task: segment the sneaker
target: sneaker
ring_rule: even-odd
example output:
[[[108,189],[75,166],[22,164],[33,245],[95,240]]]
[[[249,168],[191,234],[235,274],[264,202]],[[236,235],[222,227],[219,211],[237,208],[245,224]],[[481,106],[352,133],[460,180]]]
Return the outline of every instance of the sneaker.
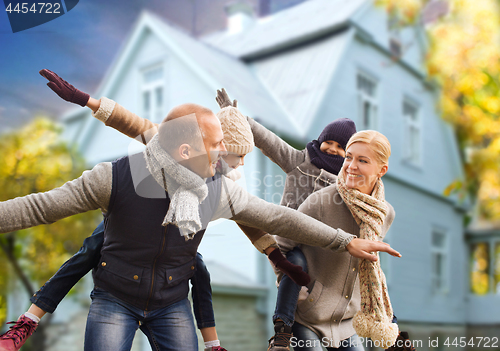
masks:
[[[221,347],[222,346],[216,346],[218,347],[213,347],[205,348],[204,351],[227,351],[226,349]]]
[[[398,336],[395,343],[390,347],[385,351],[416,351],[411,340],[410,341],[408,332],[401,331]]]
[[[274,325],[275,334],[269,341],[268,351],[290,351],[289,345],[290,347],[290,340],[292,336],[292,328],[288,326],[282,321],[276,321]]]
[[[6,324],[14,324],[6,333],[0,336],[0,351],[16,351],[20,349],[27,339],[29,337],[33,334],[37,327],[37,323],[22,314],[16,322],[10,322]]]

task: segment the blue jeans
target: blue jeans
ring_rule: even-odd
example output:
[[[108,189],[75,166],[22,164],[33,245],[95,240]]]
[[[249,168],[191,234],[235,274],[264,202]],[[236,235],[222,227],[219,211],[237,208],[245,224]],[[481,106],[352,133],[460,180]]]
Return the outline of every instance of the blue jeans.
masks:
[[[279,285],[275,312],[273,317],[273,321],[279,318],[288,326],[293,326],[295,314],[299,293],[302,287],[295,283],[286,275],[284,275],[281,280]],[[287,259],[292,263],[301,267],[306,272],[308,271],[306,258],[300,248],[296,247],[286,254]]]
[[[124,302],[102,289],[95,287],[91,294],[92,302],[90,307],[86,325],[84,351],[130,351],[135,332],[139,329],[146,335],[153,351],[198,350],[197,338],[190,304],[187,298],[162,308],[151,311],[145,311]]]
[[[51,278],[30,298],[31,302],[46,312],[53,313],[58,305],[76,283],[99,263],[101,249],[104,239],[104,224],[102,221],[94,231],[91,236],[85,239],[83,245],[78,252],[65,262],[52,278]]]
[[[212,302],[212,294],[209,271],[204,263],[202,255],[197,252],[196,263],[196,270],[194,275],[191,279],[192,289],[191,291],[193,303],[193,308],[198,328],[200,329],[215,326],[215,320]]]
[[[74,285],[99,263],[101,249],[104,239],[104,222],[101,222],[94,231],[91,236],[85,239],[83,245],[78,252],[65,262],[52,278],[43,285],[38,292],[31,297],[31,302],[46,312],[53,313],[58,305]],[[193,286],[192,292],[193,302],[193,307],[197,322],[199,328],[211,327],[215,326],[215,321],[212,303],[212,294],[210,282],[210,275],[203,261],[201,254],[197,253],[196,270],[194,276],[190,279]]]
[[[291,345],[294,351],[322,351],[323,349],[322,345],[329,345],[329,340],[320,338],[315,332],[299,323],[294,323],[292,330],[293,336],[291,340]],[[339,348],[325,347],[329,351],[333,350],[352,351],[364,351],[364,348],[358,335],[356,334],[347,339],[341,341]]]

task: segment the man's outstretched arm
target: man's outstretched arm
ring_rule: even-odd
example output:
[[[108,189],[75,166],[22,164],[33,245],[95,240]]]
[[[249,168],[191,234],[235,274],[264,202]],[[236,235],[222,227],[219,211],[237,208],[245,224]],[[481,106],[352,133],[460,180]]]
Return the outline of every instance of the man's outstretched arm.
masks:
[[[106,212],[108,207],[111,194],[112,178],[112,167],[110,162],[97,164],[91,171],[86,171],[78,178],[72,181],[67,182],[61,187],[42,193],[37,193],[5,201],[0,203],[0,233],[5,233],[27,228],[43,224],[49,224],[72,215],[98,209]]]
[[[301,243],[313,246],[317,246],[337,251],[347,250],[354,256],[360,258],[368,258],[369,252],[384,251],[396,256],[400,255],[387,244],[361,239],[340,229],[333,228],[305,214],[289,208],[270,203],[250,194],[238,185],[227,178],[223,178],[221,201],[215,218],[229,218],[241,224],[261,229],[267,232]]]

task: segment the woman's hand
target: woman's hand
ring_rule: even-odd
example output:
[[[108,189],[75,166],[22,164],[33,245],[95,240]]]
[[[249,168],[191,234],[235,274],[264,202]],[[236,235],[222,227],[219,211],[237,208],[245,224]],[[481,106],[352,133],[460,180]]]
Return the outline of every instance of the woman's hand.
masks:
[[[46,69],[42,69],[44,70],[39,71],[40,75],[49,80],[47,86],[51,89],[60,97],[64,100],[70,102],[77,104],[83,107],[86,106],[90,99],[90,95],[81,91],[77,89],[57,75],[58,74]]]
[[[372,252],[383,251],[381,252],[386,252],[393,256],[397,257],[401,257],[401,254],[395,250],[391,248],[389,244],[382,242],[374,241],[363,239],[355,238],[345,247],[351,255],[358,258],[365,259],[373,261],[377,261],[378,259],[376,255],[372,254]]]

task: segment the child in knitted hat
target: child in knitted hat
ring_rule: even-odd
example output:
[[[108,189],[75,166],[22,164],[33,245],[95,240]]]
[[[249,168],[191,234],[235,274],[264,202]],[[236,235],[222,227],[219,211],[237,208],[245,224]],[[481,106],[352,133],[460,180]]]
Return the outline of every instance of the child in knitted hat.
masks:
[[[241,176],[236,169],[241,165],[244,165],[244,157],[253,150],[254,142],[252,131],[246,117],[234,106],[226,106],[215,115],[219,118],[224,136],[224,141],[228,154],[220,159],[217,167],[217,171],[225,175],[233,180],[238,180]],[[275,267],[285,274],[289,275],[292,280],[297,284],[301,286],[309,284],[310,279],[308,274],[303,271],[301,267],[290,263],[281,253],[274,237],[260,230],[242,225],[238,224],[240,228],[251,241],[254,246],[261,252],[266,254]]]
[[[221,162],[220,168],[218,170],[227,175],[234,180],[238,179],[240,175],[238,172],[230,172],[233,170],[244,164],[244,157],[253,150],[254,145],[254,141],[250,126],[247,121],[245,116],[242,115],[238,109],[232,106],[228,106],[220,110],[216,115],[219,118],[224,136],[224,143],[228,152],[228,154],[222,158],[230,169],[229,173],[221,168],[225,165]]]
[[[346,146],[350,137],[357,131],[354,122],[346,118],[340,118],[328,124],[319,135],[318,139],[310,141],[304,150],[297,150],[289,145],[276,135],[252,119],[247,118],[252,130],[256,146],[286,173],[285,189],[280,204],[297,209],[311,193],[335,183],[344,161]],[[275,313],[273,319],[275,326],[275,335],[270,340],[268,351],[282,351],[289,350],[292,326],[294,322],[295,309],[301,287],[284,274],[280,282]],[[287,253],[287,257],[290,262],[301,266],[307,272],[307,262],[301,250],[297,247]],[[216,99],[221,108],[234,105],[223,88]]]

